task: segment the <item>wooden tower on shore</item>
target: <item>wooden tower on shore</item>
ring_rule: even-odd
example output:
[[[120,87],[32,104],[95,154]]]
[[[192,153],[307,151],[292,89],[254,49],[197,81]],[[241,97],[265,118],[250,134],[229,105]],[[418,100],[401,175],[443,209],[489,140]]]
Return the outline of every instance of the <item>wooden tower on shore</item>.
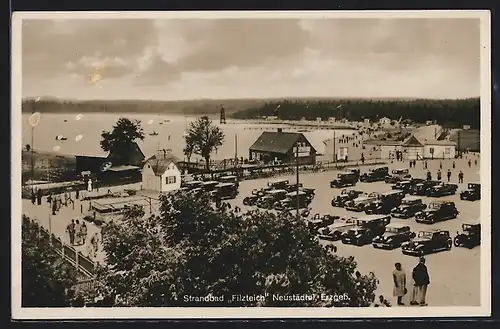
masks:
[[[224,107],[221,104],[220,115],[220,124],[226,124],[226,120],[225,111]]]

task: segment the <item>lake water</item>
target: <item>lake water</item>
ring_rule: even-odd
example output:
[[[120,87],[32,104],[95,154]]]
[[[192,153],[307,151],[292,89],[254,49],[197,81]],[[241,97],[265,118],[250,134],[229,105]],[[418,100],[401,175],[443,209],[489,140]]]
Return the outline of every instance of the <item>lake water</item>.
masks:
[[[148,114],[104,114],[90,113],[82,115],[77,121],[77,114],[42,114],[40,121],[34,129],[34,149],[39,151],[54,152],[67,155],[84,154],[97,154],[101,152],[100,146],[101,134],[104,130],[109,131],[120,117],[124,117],[141,120],[146,137],[143,141],[139,143],[146,157],[152,156],[157,149],[171,149],[176,156],[182,159],[185,144],[183,135],[190,122],[197,119],[193,117],[175,116]],[[213,123],[221,128],[225,134],[225,141],[223,145],[212,158],[216,160],[234,157],[236,151],[238,156],[248,157],[249,147],[253,144],[263,131],[276,131],[279,126],[285,131],[296,131],[300,128],[285,125],[269,124],[259,124],[242,121],[235,121],[227,120],[228,124],[219,124],[219,120],[214,118]],[[324,141],[332,138],[334,130],[316,130],[303,133],[319,153],[329,154]],[[28,122],[30,114],[23,114],[22,135],[23,145],[31,144],[31,137],[32,129]],[[354,130],[335,130],[336,138],[353,134]],[[64,136],[68,140],[55,140],[58,135]],[[153,131],[157,132],[158,136],[149,136]],[[235,145],[237,140],[237,151]]]

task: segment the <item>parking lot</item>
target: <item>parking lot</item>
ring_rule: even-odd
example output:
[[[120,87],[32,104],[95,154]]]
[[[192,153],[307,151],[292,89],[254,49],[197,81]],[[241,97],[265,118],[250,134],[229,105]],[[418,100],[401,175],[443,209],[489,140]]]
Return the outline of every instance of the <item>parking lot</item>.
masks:
[[[452,247],[451,251],[444,251],[426,256],[431,283],[428,290],[427,301],[430,306],[480,306],[480,247],[470,249],[459,247]],[[422,197],[423,202],[427,204],[433,201],[440,200],[453,201],[460,213],[456,219],[440,222],[431,225],[415,223],[414,218],[406,219],[392,218],[393,223],[404,223],[410,226],[415,233],[425,229],[434,228],[448,230],[453,238],[460,231],[463,222],[473,221],[479,218],[480,210],[480,201],[473,202],[460,200],[459,194],[461,190],[466,189],[468,182],[479,182],[479,157],[475,155],[469,155],[472,159],[472,165],[470,169],[466,158],[455,160],[456,168],[452,170],[452,160],[428,160],[428,168],[432,174],[434,180],[441,161],[443,167],[441,171],[446,182],[446,172],[449,167],[452,171],[451,183],[459,185],[457,194],[438,198]],[[340,242],[331,242],[323,241],[320,243],[333,243],[338,247],[337,254],[344,256],[354,256],[362,273],[374,272],[380,281],[377,293],[382,294],[394,302],[392,295],[392,274],[395,262],[400,262],[407,273],[407,281],[411,284],[411,272],[419,258],[403,255],[400,248],[388,251],[375,249],[370,245],[360,247],[348,245],[344,245]],[[332,189],[329,185],[330,180],[336,177],[337,171],[327,172],[300,174],[300,182],[307,188],[314,188],[316,193],[310,206],[312,217],[315,213],[335,215],[346,218],[354,216],[361,216],[365,213],[350,212],[342,208],[335,208],[330,205],[333,197],[340,194],[342,189]],[[232,205],[237,205],[244,210],[252,207],[243,206],[242,199],[250,195],[252,190],[265,187],[269,179],[261,179],[241,182],[237,199],[231,201]],[[391,185],[382,182],[358,183],[353,189],[369,192],[385,192],[391,190]],[[413,178],[424,178],[426,171],[420,161],[415,168],[409,169]],[[409,168],[408,162],[388,163],[390,170],[398,168]],[[458,184],[458,173],[461,169],[464,174],[464,184]],[[279,177],[295,183],[296,179],[294,175]],[[409,305],[409,294],[404,299],[405,304]],[[370,167],[361,167],[361,173],[367,171]],[[477,166],[473,163],[476,158],[478,162]]]

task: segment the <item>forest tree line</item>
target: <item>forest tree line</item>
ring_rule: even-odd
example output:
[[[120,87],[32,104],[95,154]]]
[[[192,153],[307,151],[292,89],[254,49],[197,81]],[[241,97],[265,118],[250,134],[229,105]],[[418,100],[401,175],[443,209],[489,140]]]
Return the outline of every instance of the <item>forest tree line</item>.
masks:
[[[347,100],[297,101],[286,100],[279,102],[270,102],[234,113],[232,116],[239,119],[255,119],[273,115],[283,120],[299,120],[303,118],[307,120],[315,120],[319,117],[323,120],[333,117],[338,120],[343,118],[353,121],[361,121],[366,118],[372,121],[385,117],[395,120],[410,120],[417,123],[424,123],[430,120],[447,127],[460,127],[468,125],[477,130],[480,124],[480,98],[467,98],[469,99],[445,100],[431,100],[427,99],[407,100]]]

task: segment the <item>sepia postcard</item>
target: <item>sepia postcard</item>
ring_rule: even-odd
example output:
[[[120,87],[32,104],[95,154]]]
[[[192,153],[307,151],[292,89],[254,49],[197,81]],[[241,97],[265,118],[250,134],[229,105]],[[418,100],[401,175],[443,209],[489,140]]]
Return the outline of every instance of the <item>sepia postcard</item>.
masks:
[[[15,12],[12,23],[12,317],[19,320],[66,319],[294,318],[439,317],[489,316],[491,312],[491,181],[491,130],[490,15],[488,11],[430,11],[238,12]]]

